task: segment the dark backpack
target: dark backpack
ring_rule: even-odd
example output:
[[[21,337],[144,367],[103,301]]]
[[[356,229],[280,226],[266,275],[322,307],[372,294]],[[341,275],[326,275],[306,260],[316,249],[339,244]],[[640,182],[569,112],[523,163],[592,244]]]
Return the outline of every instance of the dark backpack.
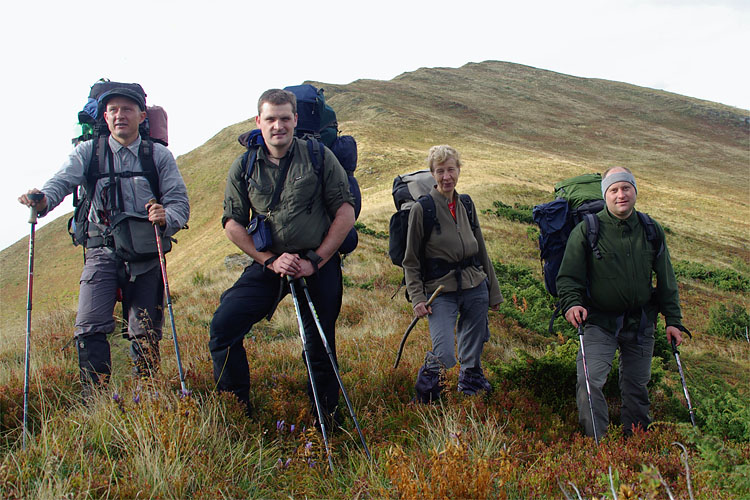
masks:
[[[394,179],[392,193],[395,205],[397,210],[392,216],[389,223],[389,256],[393,264],[402,267],[406,248],[409,214],[415,203],[419,203],[423,210],[423,238],[422,251],[433,230],[440,231],[440,225],[436,215],[436,207],[433,199],[429,194],[435,180],[429,170],[422,170],[398,176]],[[468,194],[460,194],[459,198],[466,210],[473,232],[478,226],[476,219],[474,205]],[[423,266],[422,275],[429,273],[426,260],[423,256],[420,260]]]
[[[96,82],[91,88],[87,102],[83,110],[78,113],[78,117],[81,134],[72,140],[74,145],[89,140],[93,140],[93,153],[86,170],[86,180],[74,192],[73,202],[74,212],[68,223],[68,230],[74,245],[85,245],[88,238],[88,220],[91,207],[91,200],[98,180],[110,175],[106,166],[106,156],[111,153],[108,143],[109,131],[103,116],[103,110],[98,99],[105,93],[116,88],[126,88],[142,95],[145,103],[146,93],[138,83],[120,83],[103,79]],[[146,177],[154,194],[160,199],[159,181],[153,157],[154,141],[167,146],[167,117],[163,108],[155,106],[147,107],[147,119],[138,127],[142,139],[138,156],[143,169],[142,173],[127,172],[114,174],[118,179],[137,175]],[[158,124],[152,128],[157,134],[157,138],[150,135],[149,117],[152,124]]]
[[[359,216],[361,209],[361,191],[354,174],[357,164],[357,147],[355,139],[349,135],[339,135],[336,115],[334,111],[325,101],[323,89],[318,89],[309,83],[297,86],[289,86],[284,89],[296,94],[298,121],[294,136],[307,140],[308,152],[319,180],[319,184],[324,187],[323,171],[325,147],[331,150],[346,172],[350,191],[354,199],[355,219]],[[257,149],[263,145],[263,139],[259,129],[255,129],[239,136],[238,141],[247,149],[242,160],[242,167],[247,181],[252,173],[257,157]],[[358,244],[358,235],[356,229],[352,228],[339,249],[339,253],[346,254],[353,252]]]
[[[535,222],[540,228],[539,240],[540,256],[545,287],[553,297],[558,297],[556,281],[570,233],[577,224],[584,222],[586,229],[587,248],[597,260],[602,258],[598,245],[600,222],[596,214],[605,208],[605,202],[601,197],[601,176],[597,174],[587,174],[560,182],[555,185],[555,193],[561,196],[551,202],[535,206],[532,213]],[[659,238],[653,219],[647,213],[637,212],[646,232],[646,237],[656,251],[655,260],[660,257],[665,248],[664,241]],[[559,302],[549,323],[549,331],[552,332],[553,323],[559,311]]]

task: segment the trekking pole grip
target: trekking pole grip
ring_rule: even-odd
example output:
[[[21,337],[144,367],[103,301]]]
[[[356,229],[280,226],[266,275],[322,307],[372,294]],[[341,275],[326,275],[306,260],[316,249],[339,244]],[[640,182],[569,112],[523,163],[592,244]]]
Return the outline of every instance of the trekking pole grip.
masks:
[[[28,222],[31,224],[36,224],[37,222],[38,212],[36,207],[36,203],[41,201],[45,198],[43,193],[32,193],[28,195],[29,200],[35,204],[30,207],[30,214]]]
[[[157,200],[154,198],[150,198],[147,204],[148,209],[149,208],[153,205],[156,204],[157,204]],[[157,226],[157,224],[155,221],[151,221],[154,226]]]

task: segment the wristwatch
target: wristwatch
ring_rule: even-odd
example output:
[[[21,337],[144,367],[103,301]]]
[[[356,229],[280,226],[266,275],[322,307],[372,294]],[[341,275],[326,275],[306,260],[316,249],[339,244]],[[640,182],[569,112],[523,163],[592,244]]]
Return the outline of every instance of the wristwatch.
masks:
[[[315,273],[318,273],[319,269],[319,265],[322,261],[323,259],[316,253],[312,250],[310,250],[305,254],[305,258],[306,258],[312,263],[314,270]]]
[[[276,255],[274,255],[266,260],[263,264],[264,269],[270,269],[272,264],[277,260],[278,256]]]

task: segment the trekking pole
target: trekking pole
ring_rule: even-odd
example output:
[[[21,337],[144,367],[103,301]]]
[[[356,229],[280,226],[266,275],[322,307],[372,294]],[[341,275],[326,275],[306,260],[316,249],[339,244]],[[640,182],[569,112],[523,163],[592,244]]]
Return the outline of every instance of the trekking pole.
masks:
[[[598,445],[599,441],[598,437],[593,409],[590,386],[584,347],[584,330],[582,324],[579,324],[578,329],[582,358],[582,362],[584,370],[585,380],[588,399],[592,421],[592,427],[596,444]]]
[[[153,223],[161,270],[164,286],[171,326],[174,345],[176,354],[176,358],[182,393],[186,395],[187,391],[184,374],[181,361],[180,351],[174,317],[172,304],[167,275],[165,258],[163,253],[160,230],[158,224]],[[149,206],[158,202],[154,199],[150,199]]]
[[[305,279],[303,277],[300,282],[308,303],[309,308],[312,314],[320,336],[332,366],[346,403],[350,414],[353,420],[365,452],[369,460],[373,460],[367,446],[357,418],[353,409],[352,404],[344,386],[336,361],[325,335],[312,301]]]
[[[674,338],[672,338],[671,341],[672,350],[676,360],[681,381],[689,412],[691,422],[693,427],[696,427],[696,423],[694,414],[694,410],[692,406],[687,387],[682,365],[680,359],[679,352]]]
[[[314,378],[308,351],[306,345],[306,334],[302,319],[300,307],[292,276],[286,276],[289,283],[297,318],[303,349],[303,353],[313,394],[317,414],[323,436],[329,467],[333,473],[333,466],[330,448],[321,406],[318,395],[317,388]]]
[[[410,333],[420,318],[419,316],[415,316],[406,330],[403,336],[398,350],[396,359],[394,363],[393,369],[395,370],[398,366],[401,358],[406,341]],[[440,285],[433,293],[426,303],[424,307],[429,307],[435,299],[442,291],[445,287],[444,285]]]
[[[23,421],[22,449],[25,450],[26,446],[28,431],[28,410],[29,388],[30,364],[30,343],[33,284],[34,251],[35,237],[35,228],[37,221],[37,210],[35,204],[44,199],[44,193],[33,193],[28,195],[29,200],[33,202],[35,206],[31,206],[29,219],[30,227],[28,267],[27,294],[27,311],[25,341],[25,359]]]

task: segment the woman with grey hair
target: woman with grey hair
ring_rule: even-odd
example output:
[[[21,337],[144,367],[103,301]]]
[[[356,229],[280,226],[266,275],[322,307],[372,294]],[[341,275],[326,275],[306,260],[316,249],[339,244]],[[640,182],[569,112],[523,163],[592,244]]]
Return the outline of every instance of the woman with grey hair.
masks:
[[[430,193],[420,198],[410,211],[406,250],[403,265],[407,289],[417,317],[428,316],[432,348],[426,355],[424,365],[420,368],[415,387],[417,401],[426,403],[437,400],[444,386],[444,371],[460,363],[458,390],[469,395],[492,390],[481,369],[480,359],[484,343],[489,339],[488,308],[496,309],[503,300],[492,264],[489,259],[474,205],[468,195],[459,195],[456,189],[462,166],[459,153],[449,145],[438,145],[430,149],[427,159],[435,184]],[[441,284],[445,290],[428,306],[427,299]]]

